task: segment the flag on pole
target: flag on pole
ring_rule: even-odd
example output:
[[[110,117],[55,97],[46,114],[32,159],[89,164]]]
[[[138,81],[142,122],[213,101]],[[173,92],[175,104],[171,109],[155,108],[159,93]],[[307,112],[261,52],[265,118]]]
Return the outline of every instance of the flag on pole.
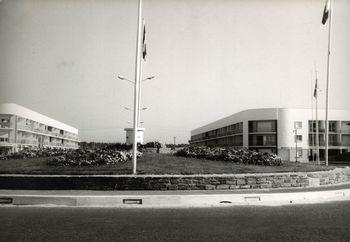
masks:
[[[325,5],[323,14],[322,19],[322,24],[325,25],[328,19],[330,8],[330,3],[329,1],[331,0],[327,0]]]
[[[318,89],[317,82],[317,78],[316,78],[314,90],[314,95],[313,93],[314,98],[317,98],[318,92],[317,94]]]
[[[142,56],[144,61],[146,61],[145,56],[146,58],[147,53],[145,39],[146,31],[145,27],[145,23],[143,23],[143,34],[142,49]]]

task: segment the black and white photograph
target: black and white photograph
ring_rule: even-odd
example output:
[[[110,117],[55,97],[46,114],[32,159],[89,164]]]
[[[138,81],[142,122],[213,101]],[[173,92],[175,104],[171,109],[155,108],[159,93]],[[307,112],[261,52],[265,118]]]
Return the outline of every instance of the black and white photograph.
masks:
[[[0,241],[350,241],[350,0],[0,0]]]

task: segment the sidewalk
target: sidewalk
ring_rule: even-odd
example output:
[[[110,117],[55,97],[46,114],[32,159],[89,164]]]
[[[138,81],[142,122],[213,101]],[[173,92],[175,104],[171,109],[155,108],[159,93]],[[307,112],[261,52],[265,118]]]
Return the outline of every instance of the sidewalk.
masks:
[[[74,190],[0,190],[0,206],[59,206],[82,207],[109,207],[132,208],[145,208],[208,207],[214,207],[240,205],[271,206],[318,203],[350,200],[350,183],[338,185],[317,187],[315,188],[300,188],[241,190],[221,190],[207,191],[202,190],[180,191],[108,191]]]

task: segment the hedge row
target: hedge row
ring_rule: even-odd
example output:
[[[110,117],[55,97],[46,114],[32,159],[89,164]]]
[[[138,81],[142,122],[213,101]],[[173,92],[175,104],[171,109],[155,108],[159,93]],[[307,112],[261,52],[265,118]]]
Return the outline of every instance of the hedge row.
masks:
[[[102,165],[115,164],[121,162],[125,162],[128,160],[132,159],[132,153],[130,152],[113,150],[111,149],[102,149],[92,150],[78,149],[76,150],[72,150],[64,155],[57,156],[52,159],[48,160],[48,165],[61,166],[91,166]],[[141,157],[142,153],[138,152],[137,157]]]
[[[201,146],[200,147],[196,146],[188,146],[176,152],[175,155],[178,156],[190,157],[203,159],[216,160],[220,160],[239,163],[257,165],[274,166],[278,166],[282,164],[281,158],[275,154],[257,152],[246,149],[226,148],[212,148]]]
[[[48,157],[52,157],[66,154],[69,151],[67,150],[52,148],[32,149],[26,148],[28,149],[24,149],[17,152],[6,154],[0,154],[0,160],[15,159],[22,159],[33,158]]]

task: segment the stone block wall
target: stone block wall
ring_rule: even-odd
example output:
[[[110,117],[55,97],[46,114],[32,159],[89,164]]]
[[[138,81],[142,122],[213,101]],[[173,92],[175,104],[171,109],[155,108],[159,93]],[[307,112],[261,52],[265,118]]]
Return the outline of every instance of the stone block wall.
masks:
[[[19,175],[14,176],[8,175],[0,175],[0,189],[30,189],[53,190],[151,190],[226,190],[249,189],[289,188],[298,187],[315,187],[350,182],[350,168],[337,168],[330,171],[310,172],[266,173],[251,174],[195,175],[118,175],[104,176],[100,175],[90,176],[83,176],[73,175],[71,176]]]

